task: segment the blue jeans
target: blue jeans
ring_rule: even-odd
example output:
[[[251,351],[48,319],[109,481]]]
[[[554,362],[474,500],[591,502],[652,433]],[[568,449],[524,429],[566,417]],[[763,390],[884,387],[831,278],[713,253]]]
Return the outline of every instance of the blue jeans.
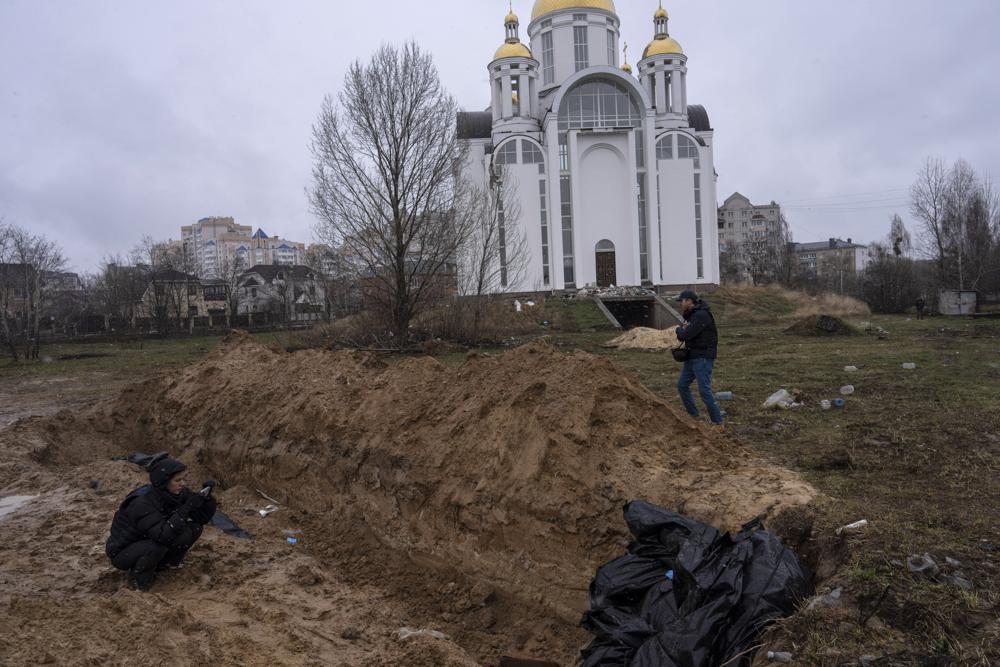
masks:
[[[723,424],[723,417],[721,411],[716,402],[711,385],[711,378],[714,366],[714,359],[696,358],[685,362],[677,384],[678,392],[686,410],[691,415],[695,417],[699,416],[699,412],[689,386],[697,379],[700,396],[708,410],[712,424]]]

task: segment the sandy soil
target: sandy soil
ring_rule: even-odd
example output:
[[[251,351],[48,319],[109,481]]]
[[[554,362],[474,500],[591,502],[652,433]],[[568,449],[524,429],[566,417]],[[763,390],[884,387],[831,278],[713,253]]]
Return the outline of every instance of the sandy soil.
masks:
[[[136,663],[266,665],[485,665],[505,655],[545,658],[570,665],[587,638],[577,625],[596,566],[620,553],[627,540],[620,512],[625,502],[641,497],[730,529],[758,515],[772,516],[809,502],[815,492],[794,474],[764,461],[664,403],[608,361],[579,351],[568,356],[536,343],[495,358],[473,355],[457,369],[423,358],[387,367],[370,355],[311,351],[281,355],[237,334],[200,363],[128,388],[116,399],[92,408],[21,421],[0,433],[0,496],[38,496],[0,521],[0,664],[98,665]],[[220,507],[256,536],[252,541],[238,541],[209,528],[182,569],[168,574],[148,596],[123,590],[124,576],[109,567],[101,546],[119,499],[144,480],[141,470],[109,457],[134,451],[170,450],[200,474],[221,480]],[[283,509],[265,519],[252,512],[265,504],[257,488],[280,501]],[[449,637],[398,639],[402,627],[439,630]],[[295,531],[299,544],[288,544],[286,531]]]

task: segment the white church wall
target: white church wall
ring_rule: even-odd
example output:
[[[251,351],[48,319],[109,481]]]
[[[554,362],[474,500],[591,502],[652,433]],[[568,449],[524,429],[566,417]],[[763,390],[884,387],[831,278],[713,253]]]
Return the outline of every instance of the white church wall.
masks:
[[[697,271],[694,191],[693,186],[694,167],[692,160],[658,160],[663,234],[662,244],[663,260],[663,284],[686,284],[694,282]]]
[[[509,291],[517,292],[538,291],[547,289],[543,283],[543,265],[539,186],[539,180],[542,176],[538,172],[538,164],[519,164],[506,166],[508,175],[516,182],[516,196],[521,209],[519,219],[509,221],[524,238],[525,242],[526,255],[523,259],[525,266],[521,280],[508,286]]]
[[[629,210],[636,208],[631,202],[633,189],[628,178],[632,172],[628,158],[628,142],[625,134],[603,136],[582,134],[577,136],[577,145],[580,157],[577,170],[574,174],[574,234],[577,262],[576,273],[578,286],[596,283],[596,245],[603,240],[609,240],[615,244],[617,283],[622,284],[639,284],[638,268],[634,251],[636,239]]]

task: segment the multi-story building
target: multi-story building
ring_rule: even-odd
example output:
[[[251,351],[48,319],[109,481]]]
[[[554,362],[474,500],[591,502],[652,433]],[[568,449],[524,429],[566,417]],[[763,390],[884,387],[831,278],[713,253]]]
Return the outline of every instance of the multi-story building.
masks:
[[[194,271],[202,278],[219,278],[225,271],[227,263],[239,255],[238,251],[240,247],[249,248],[252,230],[250,226],[238,225],[232,217],[211,217],[202,219],[193,225],[181,227],[182,243],[192,262]]]
[[[778,247],[785,242],[782,232],[785,225],[780,205],[773,201],[765,205],[755,205],[745,196],[737,192],[726,199],[718,211],[719,249],[720,253],[737,252],[749,242],[764,239]]]
[[[825,242],[805,243],[799,243],[794,245],[795,252],[798,258],[800,268],[804,274],[818,278],[835,278],[849,276],[855,276],[863,271],[869,265],[869,250],[867,246],[854,243],[850,237],[846,241],[839,239],[832,238]]]
[[[536,0],[527,30],[529,44],[521,43],[518,17],[511,12],[505,19],[506,38],[488,64],[492,103],[486,112],[459,113],[458,133],[469,154],[464,170],[469,179],[486,187],[500,174],[510,174],[527,245],[523,277],[508,280],[506,255],[501,251],[497,260],[503,292],[570,290],[589,285],[644,285],[667,289],[678,286],[719,284],[713,132],[706,109],[688,101],[688,57],[668,30],[668,12],[661,7],[655,11],[653,37],[635,68],[619,61],[621,22],[613,0]]]
[[[238,225],[232,217],[213,217],[203,219],[194,225],[182,227],[182,250],[188,254],[192,270],[201,278],[212,279],[231,277],[238,274],[252,266],[265,264],[290,266],[304,263],[306,244],[267,235],[261,228],[254,233],[251,226]]]
[[[259,265],[248,270],[241,277],[238,285],[239,295],[239,315],[269,314],[285,321],[311,321],[323,319],[327,305],[325,284],[318,272],[306,266],[297,265],[291,266]]]

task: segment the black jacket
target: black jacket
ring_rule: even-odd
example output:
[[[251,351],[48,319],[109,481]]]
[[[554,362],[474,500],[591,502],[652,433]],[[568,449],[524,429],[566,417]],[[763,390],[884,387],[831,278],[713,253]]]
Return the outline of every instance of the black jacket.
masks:
[[[677,329],[677,338],[686,343],[686,347],[690,350],[690,358],[695,359],[699,358],[712,359],[717,359],[718,333],[714,318],[708,305],[701,301],[687,314],[688,324]]]
[[[166,546],[171,546],[188,531],[188,523],[204,526],[210,522],[216,510],[216,501],[209,496],[198,506],[186,509],[186,505],[193,495],[192,491],[185,489],[179,496],[174,496],[164,489],[147,485],[137,489],[128,495],[113,518],[110,535],[106,544],[106,553],[112,558],[123,549],[136,542],[150,540]]]

